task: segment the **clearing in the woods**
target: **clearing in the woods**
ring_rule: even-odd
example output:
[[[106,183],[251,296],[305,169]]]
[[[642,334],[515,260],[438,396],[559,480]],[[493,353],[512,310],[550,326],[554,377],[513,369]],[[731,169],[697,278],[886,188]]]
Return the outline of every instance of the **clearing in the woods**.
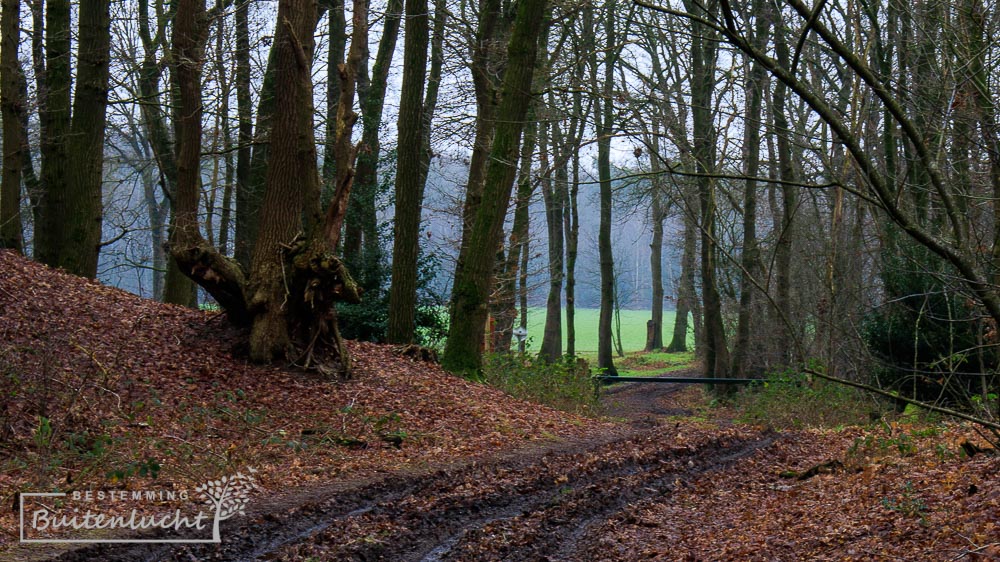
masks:
[[[402,356],[389,346],[352,343],[356,378],[347,382],[330,381],[282,368],[248,365],[240,336],[217,314],[158,304],[0,252],[0,506],[0,560],[503,560],[994,559],[1000,555],[998,459],[972,426],[949,422],[881,420],[862,426],[781,430],[738,422],[734,408],[712,404],[702,388],[676,385],[616,385],[602,390],[602,417],[581,417],[515,399],[494,389],[449,375],[433,365]],[[18,493],[93,490],[183,490],[251,467],[258,485],[243,514],[223,521],[219,545],[63,545],[18,543]],[[664,361],[632,361],[637,372]],[[131,509],[126,500],[114,509]]]

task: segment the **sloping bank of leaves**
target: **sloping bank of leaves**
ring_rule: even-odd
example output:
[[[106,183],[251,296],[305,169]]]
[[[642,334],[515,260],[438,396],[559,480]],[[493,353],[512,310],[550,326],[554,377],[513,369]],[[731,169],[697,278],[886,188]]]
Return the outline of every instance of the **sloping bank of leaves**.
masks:
[[[341,478],[363,477],[404,467],[422,466],[514,448],[528,442],[589,432],[603,424],[515,399],[497,390],[449,375],[436,366],[399,356],[391,347],[349,342],[356,368],[353,381],[334,382],[295,372],[281,365],[261,366],[248,363],[242,337],[216,314],[157,303],[31,262],[9,251],[0,251],[0,491],[4,506],[11,506],[17,492],[70,491],[80,489],[190,489],[209,479],[254,466],[265,494]],[[0,549],[10,548],[16,539],[16,512],[0,510]]]

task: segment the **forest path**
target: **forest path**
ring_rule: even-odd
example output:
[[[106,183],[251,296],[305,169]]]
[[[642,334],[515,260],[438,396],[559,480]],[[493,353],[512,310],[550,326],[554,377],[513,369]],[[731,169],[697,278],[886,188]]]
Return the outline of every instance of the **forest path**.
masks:
[[[611,416],[627,418],[617,431],[519,452],[487,461],[461,464],[418,474],[395,474],[384,478],[320,490],[260,506],[248,517],[231,520],[234,525],[223,525],[223,545],[191,545],[168,547],[161,545],[85,549],[66,554],[62,560],[100,559],[105,560],[385,560],[397,561],[486,560],[577,560],[600,539],[591,532],[637,501],[668,499],[672,491],[712,472],[731,466],[781,438],[774,432],[730,428],[722,432],[678,432],[679,423],[667,416],[690,414],[674,400],[682,385],[631,383],[605,389],[602,398]]]

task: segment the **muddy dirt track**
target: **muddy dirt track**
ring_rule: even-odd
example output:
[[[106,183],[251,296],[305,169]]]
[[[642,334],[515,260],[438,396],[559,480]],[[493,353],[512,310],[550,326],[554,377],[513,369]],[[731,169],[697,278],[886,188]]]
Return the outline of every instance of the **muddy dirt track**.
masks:
[[[368,560],[409,561],[479,560],[603,560],[597,529],[629,505],[642,500],[669,501],[672,491],[736,463],[781,438],[773,432],[747,431],[689,442],[678,441],[672,431],[677,424],[664,416],[685,414],[665,402],[681,386],[658,384],[624,384],[607,389],[603,398],[612,414],[629,419],[618,432],[550,446],[505,457],[416,474],[400,475],[313,492],[259,507],[257,512],[223,523],[221,545],[144,545],[87,548],[64,554],[60,560]]]

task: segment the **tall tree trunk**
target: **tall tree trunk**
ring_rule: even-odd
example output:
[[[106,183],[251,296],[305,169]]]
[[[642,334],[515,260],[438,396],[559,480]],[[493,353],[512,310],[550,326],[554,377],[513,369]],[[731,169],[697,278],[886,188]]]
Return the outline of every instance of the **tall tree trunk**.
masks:
[[[756,235],[757,177],[759,173],[760,147],[760,131],[762,120],[763,95],[765,83],[765,69],[759,62],[753,61],[748,73],[747,86],[746,118],[744,128],[744,152],[745,172],[743,203],[743,244],[741,258],[740,297],[736,339],[733,348],[731,373],[738,378],[747,375],[753,318],[753,296],[756,289],[752,281],[758,270],[759,252]],[[754,44],[762,49],[766,44],[771,10],[763,0],[754,0],[754,11],[757,15],[753,38]],[[744,64],[751,64],[749,56]]]
[[[454,306],[442,365],[451,371],[472,374],[478,372],[481,366],[481,352],[485,328],[489,295],[492,284],[494,258],[501,241],[503,223],[510,200],[517,169],[516,165],[523,122],[532,97],[531,88],[538,48],[537,41],[544,24],[545,0],[523,0],[517,4],[517,15],[507,50],[508,60],[501,89],[501,100],[497,110],[497,122],[484,185],[482,201],[470,234],[466,264],[456,276],[453,295]]]
[[[249,301],[261,309],[254,317],[250,339],[251,360],[266,362],[285,355],[290,347],[292,337],[291,310],[285,304],[288,279],[285,272],[285,257],[280,247],[293,243],[301,228],[307,196],[300,181],[318,183],[314,142],[312,138],[312,127],[305,127],[302,105],[311,105],[311,65],[314,46],[313,31],[317,21],[316,4],[309,0],[289,0],[279,3],[278,26],[273,50],[275,66],[274,110],[271,133],[272,148],[268,160],[266,188],[259,218],[259,231],[253,248],[250,283],[248,287]]]
[[[24,142],[25,134],[23,127],[26,110],[19,86],[21,69],[17,56],[20,28],[20,0],[3,0],[0,18],[0,111],[3,123],[3,138],[2,181],[0,185],[0,248],[8,248],[23,252],[23,238],[20,208],[22,173],[25,156],[23,152],[26,147]]]
[[[201,55],[207,35],[207,26],[204,0],[179,0],[174,22],[172,56],[179,103],[178,113],[180,119],[175,123],[177,153],[176,157],[177,183],[173,197],[173,227],[170,234],[172,250],[201,240],[198,216],[199,184],[203,105],[201,101]]]
[[[379,132],[381,125],[388,78],[402,19],[403,0],[391,0],[387,7],[386,17],[370,79],[368,75],[366,60],[359,71],[358,93],[361,110],[362,131],[361,148],[358,155],[353,198],[346,219],[344,246],[344,257],[347,264],[359,274],[359,281],[369,294],[378,294],[382,287],[382,248],[378,236],[378,219],[376,213],[376,202],[378,190],[378,164],[380,156]]]
[[[650,156],[650,162],[652,175],[650,220],[652,224],[652,239],[650,245],[651,317],[647,324],[647,335],[645,347],[645,351],[654,351],[663,348],[663,310],[664,292],[662,276],[663,223],[665,219],[665,211],[662,199],[662,189],[660,183],[661,167],[659,157],[659,132],[658,127],[654,127],[653,134],[649,140],[652,152]]]
[[[710,176],[715,168],[716,139],[712,112],[716,62],[716,45],[711,31],[700,22],[692,22],[693,30],[691,56],[692,60],[691,85],[694,149],[700,205],[702,295],[704,307],[705,351],[705,376],[711,378],[722,378],[727,376],[729,368],[729,357],[723,320],[721,298],[717,288],[716,273],[717,265],[716,190],[715,179]],[[696,13],[711,12],[718,6],[714,3],[706,8],[690,6]]]
[[[549,288],[546,304],[546,313],[542,343],[540,347],[539,357],[553,363],[562,357],[562,287],[564,275],[564,254],[563,227],[565,203],[562,199],[562,194],[565,190],[563,186],[567,180],[565,168],[565,163],[557,161],[561,156],[560,150],[563,145],[563,140],[556,121],[549,127],[543,126],[543,131],[552,130],[552,147],[555,153],[555,178],[546,177],[541,184],[546,212],[546,220],[548,237],[549,277]],[[548,151],[547,141],[544,137],[540,147],[544,173],[551,176],[553,171],[545,162]]]
[[[40,221],[35,227],[35,258],[42,262],[57,267],[60,260],[69,210],[67,198],[69,167],[68,137],[71,123],[70,8],[68,0],[49,0],[44,10],[45,50],[45,64],[40,91],[40,122],[43,133],[40,140],[41,164],[40,182],[42,191],[39,209]]]
[[[75,93],[71,110],[70,101],[71,78],[70,55],[70,6],[67,0],[50,0],[46,10],[46,56],[44,117],[46,133],[42,143],[42,183],[44,192],[40,207],[41,224],[36,225],[36,235],[40,236],[37,257],[45,263],[87,277],[96,277],[101,234],[103,153],[109,76],[110,20],[108,0],[85,0],[79,4],[79,43]]]
[[[353,176],[354,150],[349,141],[357,115],[352,111],[356,73],[367,37],[367,5],[365,0],[354,0],[354,32],[349,55],[339,69],[344,86],[337,112],[336,158],[337,166],[336,191],[325,215],[307,206],[320,190],[313,122],[311,69],[318,7],[310,0],[279,0],[278,26],[272,50],[274,65],[273,149],[269,156],[267,182],[249,280],[237,262],[224,257],[201,236],[196,221],[198,160],[201,128],[200,70],[204,28],[204,0],[183,0],[178,8],[173,40],[179,94],[177,226],[173,233],[172,255],[190,275],[222,305],[233,323],[250,326],[250,359],[265,363],[284,356],[301,366],[349,377],[350,361],[337,328],[334,301],[360,302],[357,288],[341,261],[334,255]],[[320,357],[320,348],[330,350],[329,361]]]
[[[250,182],[252,150],[254,139],[254,126],[252,118],[251,77],[249,33],[249,11],[250,0],[237,0],[235,12],[235,82],[237,102],[238,136],[238,144],[236,170],[236,208],[233,256],[243,264],[248,264],[251,244],[247,231],[247,222],[250,218],[247,207],[251,205],[250,200],[252,196]]]
[[[471,50],[471,70],[477,110],[473,145],[462,212],[462,234],[454,278],[460,277],[468,255],[471,232],[483,195],[485,177],[494,134],[499,88],[495,77],[503,73],[503,63],[498,45],[510,22],[503,13],[501,0],[484,0],[481,4],[475,43]],[[453,294],[450,316],[455,316],[454,305],[456,301]]]
[[[419,180],[422,200],[433,155],[431,144],[431,133],[433,121],[437,106],[444,65],[444,45],[448,11],[447,0],[435,0],[435,13],[431,49],[430,67],[426,81],[426,90],[423,103],[420,152]]]
[[[680,275],[678,281],[675,319],[670,343],[667,347],[667,352],[687,352],[687,346],[689,318],[693,313],[697,321],[696,301],[697,297],[694,284],[697,251],[698,225],[696,218],[699,214],[697,203],[694,196],[685,196],[683,185],[681,196],[685,201],[683,207],[683,244]],[[696,349],[700,340],[700,330],[696,330]]]
[[[152,169],[148,168],[142,172],[143,195],[145,205],[149,216],[153,271],[152,272],[153,298],[157,300],[163,300],[165,273],[168,261],[164,245],[167,240],[166,231],[166,215],[167,204],[165,200],[162,202],[157,199],[158,182]]]
[[[584,130],[581,87],[573,95],[573,112],[570,138],[573,139],[572,154],[572,178],[567,199],[566,236],[566,309],[567,355],[572,357],[576,356],[575,319],[575,275],[578,250],[579,228],[578,200],[580,181],[580,152],[579,139],[582,135]],[[584,65],[580,64],[578,72],[582,73]],[[578,83],[582,83],[582,77],[578,76]],[[579,134],[575,131],[579,126]]]
[[[601,101],[597,104],[598,172],[600,187],[600,218],[598,240],[601,294],[598,333],[598,367],[607,376],[617,376],[617,371],[613,361],[612,346],[612,325],[614,309],[615,282],[613,252],[611,237],[612,205],[612,184],[610,157],[611,139],[614,114],[613,100],[614,78],[614,58],[613,54],[615,43],[614,29],[615,3],[611,2],[605,6],[606,12],[605,30],[606,36],[606,46]],[[596,62],[593,71],[597,73]]]
[[[428,5],[426,0],[406,0],[405,7],[407,17],[404,40],[404,62],[402,92],[400,103],[398,130],[396,189],[392,274],[387,339],[393,343],[408,343],[413,341],[415,332],[415,308],[419,235],[423,190],[420,180],[424,84],[426,76],[429,29]]]
[[[272,132],[276,90],[275,61],[275,46],[271,48],[265,69],[257,106],[256,122],[251,129],[253,134],[252,151],[249,161],[245,187],[242,191],[242,201],[237,203],[234,257],[245,270],[249,270],[260,225],[259,215],[265,191],[270,152],[273,145]],[[275,37],[280,29],[280,21],[275,29]]]
[[[221,94],[220,107],[220,118],[222,131],[222,151],[224,155],[224,182],[219,223],[218,246],[220,252],[224,255],[228,254],[228,250],[232,217],[232,201],[234,189],[235,173],[235,167],[233,159],[233,142],[230,124],[230,75],[225,63],[223,39],[227,32],[225,25],[226,18],[224,13],[219,13],[218,18],[218,26],[216,40],[216,70]]]
[[[273,119],[276,109],[276,91],[277,87],[275,42],[269,53],[260,90],[256,121],[252,129],[253,135],[253,148],[247,173],[246,187],[243,191],[243,205],[237,204],[234,257],[245,270],[250,269],[255,243],[259,237],[260,213],[267,185],[270,156],[274,146],[272,135]],[[312,22],[313,28],[307,31],[311,38],[315,35],[318,18]],[[276,37],[284,23],[278,19],[274,36]],[[312,107],[312,98],[307,102]],[[327,5],[323,2],[320,9]],[[310,194],[310,201],[314,198]]]
[[[68,237],[60,251],[61,257],[59,265],[73,273],[88,277],[96,277],[101,242],[103,209],[102,192],[106,114],[109,85],[110,41],[110,0],[90,0],[79,3],[79,31],[78,66],[69,143],[71,169],[66,200],[72,210],[65,233]]]
[[[160,186],[166,197],[166,206],[158,216],[160,227],[173,231],[177,216],[173,211],[177,179],[177,169],[175,149],[168,130],[163,107],[169,107],[172,103],[163,103],[160,91],[163,68],[160,63],[159,50],[164,43],[169,21],[172,13],[164,11],[161,5],[157,4],[155,26],[151,26],[148,0],[138,0],[138,23],[139,37],[143,47],[143,59],[139,71],[138,84],[141,100],[140,109],[144,131],[157,164]],[[179,269],[175,259],[163,261],[166,271],[163,277],[163,287],[158,297],[165,302],[184,305],[193,305],[194,283]],[[164,248],[154,248],[154,262],[159,257],[167,257]],[[169,233],[156,239],[154,235],[154,244],[162,243],[170,237]],[[156,199],[154,194],[151,199],[147,195],[147,204]]]
[[[326,114],[334,117],[340,105],[340,99],[344,85],[337,65],[344,60],[347,43],[345,5],[344,0],[332,0],[330,4],[328,32]],[[322,184],[320,198],[324,204],[332,197],[336,187],[337,164],[336,159],[337,119],[326,119],[325,136],[322,170]],[[367,58],[368,48],[365,44],[364,57]],[[318,206],[319,200],[306,205],[314,204]]]
[[[775,275],[776,283],[775,304],[778,315],[775,328],[780,335],[776,347],[781,355],[779,359],[781,365],[789,365],[791,361],[798,359],[794,355],[794,335],[791,331],[792,315],[791,286],[791,270],[795,229],[794,218],[797,208],[797,188],[790,184],[795,181],[795,172],[791,149],[791,133],[790,126],[786,113],[787,86],[778,80],[773,91],[772,109],[777,147],[779,174],[782,184],[781,226],[775,252]],[[784,29],[778,26],[775,31],[775,47],[778,63],[787,68],[790,63],[789,51]]]
[[[535,150],[538,123],[532,106],[527,117],[521,150],[514,217],[509,239],[507,255],[500,274],[498,295],[495,302],[490,305],[495,322],[491,350],[504,352],[510,349],[513,332],[513,326],[517,317],[518,282],[524,272],[521,266],[522,258],[526,256],[529,230],[529,205],[534,192],[535,184],[532,180],[531,173],[532,156]]]

